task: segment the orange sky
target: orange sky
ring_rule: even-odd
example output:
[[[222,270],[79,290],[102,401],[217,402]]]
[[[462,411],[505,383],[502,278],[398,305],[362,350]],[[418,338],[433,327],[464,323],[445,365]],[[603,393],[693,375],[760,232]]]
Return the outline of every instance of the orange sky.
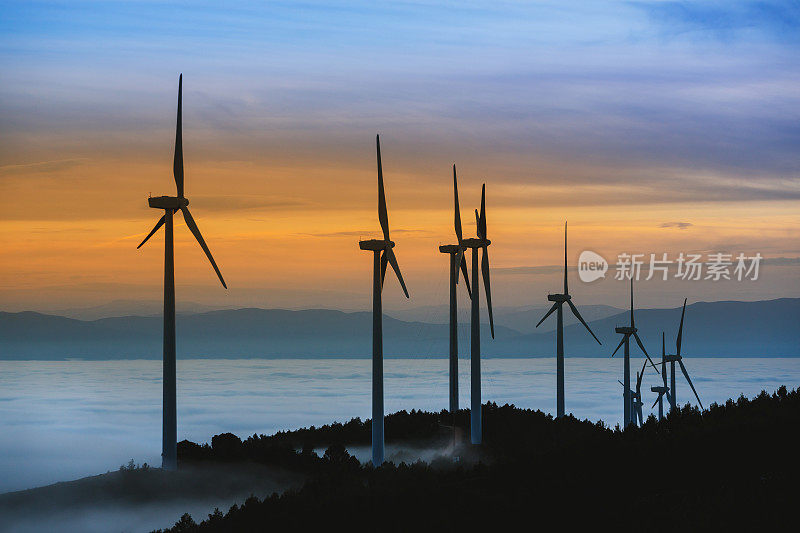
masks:
[[[357,240],[378,234],[374,156],[366,139],[362,166],[273,168],[261,163],[227,162],[192,163],[193,151],[188,145],[186,189],[194,215],[231,288],[224,292],[179,216],[176,231],[176,266],[179,297],[215,305],[367,307],[369,300],[370,257],[358,249]],[[146,206],[146,194],[175,194],[168,149],[151,163],[131,158],[108,161],[98,158],[4,170],[2,197],[20,199],[5,206],[0,232],[4,245],[2,293],[9,308],[64,308],[102,303],[115,299],[160,299],[164,236],[160,233],[140,251],[136,246],[160,215]],[[503,268],[559,264],[563,218],[570,216],[571,265],[581,250],[592,249],[611,259],[624,252],[734,251],[782,258],[786,244],[798,240],[797,202],[686,202],[667,204],[562,206],[559,197],[598,196],[612,202],[615,188],[538,186],[494,182],[487,176],[487,201],[495,306],[540,303],[546,290],[558,288],[557,275],[510,275]],[[392,154],[392,141],[384,139],[384,165],[391,226],[400,263],[416,305],[443,303],[446,297],[446,260],[435,247],[453,241],[450,174],[446,166],[437,174],[418,172]],[[752,298],[753,288],[763,289],[763,298],[792,294],[797,269],[765,265],[761,280],[748,286],[697,284],[688,291],[709,299]],[[462,167],[460,181],[462,211],[466,234],[475,233],[471,211],[479,202],[480,177]],[[621,291],[611,280],[581,287],[576,278],[574,290],[599,303],[608,292]],[[398,288],[389,286],[386,305],[403,306]],[[668,221],[690,221],[690,228],[659,227]],[[642,293],[642,300],[656,306],[662,303]]]

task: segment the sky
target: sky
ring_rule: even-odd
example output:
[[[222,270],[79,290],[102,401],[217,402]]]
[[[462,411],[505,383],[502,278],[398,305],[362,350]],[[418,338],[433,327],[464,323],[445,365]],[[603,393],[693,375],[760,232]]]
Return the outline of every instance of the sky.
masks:
[[[392,239],[412,300],[406,301],[394,280],[383,290],[387,309],[447,303],[447,259],[436,246],[453,242],[452,165],[457,164],[465,234],[473,235],[481,185],[485,183],[494,306],[547,305],[545,293],[558,291],[564,220],[570,220],[570,265],[582,250],[594,250],[613,264],[619,254],[741,253],[766,257],[758,280],[698,281],[652,279],[639,285],[637,299],[645,307],[677,307],[683,300],[753,300],[800,295],[800,8],[795,1],[615,2],[229,2],[221,9],[216,2],[3,2],[0,37],[0,309],[45,311],[98,305],[115,300],[161,300],[163,232],[138,251],[136,246],[161,215],[147,207],[147,195],[175,194],[171,176],[178,74],[184,74],[184,144],[186,191],[194,215],[231,289],[223,289],[179,216],[176,222],[176,283],[178,300],[213,306],[366,309],[371,303],[371,258],[357,247],[359,238],[377,237],[375,135],[380,132]],[[626,305],[626,284],[611,277],[588,284],[572,273],[571,289],[578,302]]]

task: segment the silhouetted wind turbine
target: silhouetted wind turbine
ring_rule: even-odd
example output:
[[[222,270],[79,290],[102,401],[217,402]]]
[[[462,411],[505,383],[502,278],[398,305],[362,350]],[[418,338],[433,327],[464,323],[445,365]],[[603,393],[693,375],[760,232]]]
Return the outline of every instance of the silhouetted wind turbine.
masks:
[[[630,385],[630,336],[634,337],[639,347],[656,370],[658,372],[657,368],[648,355],[642,342],[638,335],[635,325],[633,299],[633,277],[631,274],[630,295],[631,304],[630,311],[630,326],[619,326],[615,328],[616,333],[620,333],[624,336],[610,357],[612,357],[616,354],[620,347],[624,346],[624,376],[623,395],[624,409],[623,428],[628,426],[633,420],[633,413],[631,412]]]
[[[387,266],[390,263],[408,299],[409,295],[402,277],[397,260],[393,251],[395,243],[390,240],[386,202],[383,179],[380,148],[379,136],[376,137],[378,179],[378,216],[384,239],[376,239],[359,241],[360,249],[372,251],[374,255],[373,274],[373,331],[372,384],[372,450],[373,464],[376,468],[384,462],[384,399],[382,333],[382,305],[381,294]]]
[[[658,393],[658,397],[651,408],[658,404],[659,421],[663,419],[663,398],[665,394],[669,402],[671,403],[671,398],[667,384],[666,371],[666,363],[665,359],[666,355],[665,344],[665,335],[662,330],[662,348],[661,371],[663,386],[651,387],[651,392],[655,392]]]
[[[225,282],[188,208],[189,201],[184,195],[184,176],[182,142],[182,73],[179,82],[176,136],[173,173],[177,188],[177,197],[164,196],[148,198],[149,207],[157,209],[163,209],[165,213],[136,249],[140,248],[163,226],[165,226],[164,314],[163,337],[163,387],[162,468],[173,470],[177,465],[176,375],[175,303],[174,266],[173,216],[179,209],[183,214],[185,223],[197,240],[210,262],[223,286],[227,289]]]
[[[641,393],[641,386],[645,368],[648,361],[644,360],[642,371],[636,373],[636,386],[635,390],[629,390],[630,408],[632,415],[632,419],[631,424],[636,426],[638,417],[638,424],[639,426],[643,425],[643,416],[642,409],[643,403]],[[624,387],[623,382],[618,380],[619,384]]]
[[[536,325],[537,329],[555,310],[557,313],[557,417],[562,417],[565,413],[564,382],[564,354],[563,331],[563,304],[566,302],[575,316],[584,326],[598,343],[602,344],[594,334],[580,314],[578,310],[571,300],[571,296],[568,291],[567,262],[567,224],[565,221],[565,228],[564,275],[564,290],[563,294],[548,294],[548,301],[555,302],[550,309]]]
[[[439,246],[440,252],[450,254],[450,279],[449,283],[450,291],[449,324],[449,405],[450,411],[454,416],[457,411],[459,405],[458,396],[458,343],[457,334],[458,326],[456,285],[459,281],[459,268],[463,274],[468,293],[471,297],[466,261],[464,253],[465,247],[461,244],[463,240],[457,185],[456,167],[454,163],[453,168],[454,192],[454,225],[458,244]]]
[[[665,361],[670,363],[671,410],[673,411],[677,409],[675,370],[675,363],[678,363],[684,376],[698,401],[701,408],[704,408],[690,378],[687,370],[682,360],[681,352],[682,332],[687,301],[685,298],[681,317],[679,329],[676,341],[676,355],[665,355]]]
[[[477,238],[461,239],[460,243],[463,248],[472,250],[471,330],[471,444],[480,444],[482,440],[481,401],[480,348],[479,280],[482,275],[486,295],[491,335],[494,339],[493,315],[492,310],[488,248],[491,242],[487,237],[487,231],[485,207],[485,183],[482,187],[480,213],[476,208],[475,212],[477,231]],[[478,249],[483,249],[481,261],[481,271],[478,270]],[[457,217],[457,234],[461,222]]]

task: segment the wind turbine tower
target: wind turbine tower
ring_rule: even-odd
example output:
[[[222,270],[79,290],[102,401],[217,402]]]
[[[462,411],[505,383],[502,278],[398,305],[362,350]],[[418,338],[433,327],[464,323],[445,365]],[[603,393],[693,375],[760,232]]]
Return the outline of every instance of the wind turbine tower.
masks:
[[[439,252],[448,254],[450,258],[450,278],[449,282],[450,294],[449,319],[449,408],[454,417],[459,405],[458,392],[458,337],[457,293],[456,286],[459,281],[459,268],[463,275],[466,287],[470,297],[472,293],[470,288],[465,255],[465,248],[462,244],[463,239],[457,185],[456,167],[454,163],[453,168],[454,192],[454,225],[458,244],[439,246]]]
[[[179,81],[176,136],[174,158],[173,173],[177,189],[177,197],[168,196],[152,197],[148,199],[149,207],[164,210],[164,214],[136,249],[141,248],[161,227],[165,225],[164,299],[163,330],[163,399],[162,422],[162,468],[174,471],[177,467],[177,425],[176,402],[176,348],[175,315],[174,258],[173,216],[179,209],[182,213],[186,224],[205,253],[224,288],[228,288],[188,208],[189,201],[184,195],[184,173],[182,143],[182,74]]]
[[[616,354],[620,347],[624,346],[624,367],[623,402],[624,406],[623,429],[632,423],[634,414],[631,410],[632,404],[631,400],[630,379],[630,338],[634,337],[639,347],[650,362],[654,369],[658,372],[657,368],[648,355],[642,342],[638,335],[635,325],[633,298],[633,277],[631,274],[630,299],[631,303],[630,310],[630,326],[619,326],[615,328],[616,333],[622,334],[624,336],[610,357],[612,357]]]
[[[393,248],[396,244],[390,240],[386,202],[383,179],[380,148],[379,136],[376,137],[378,179],[378,216],[384,239],[376,239],[359,241],[359,249],[373,251],[373,333],[372,368],[372,450],[373,464],[376,468],[384,462],[384,394],[383,371],[382,328],[382,301],[381,296],[387,265],[391,264],[406,297],[409,297]]]
[[[493,315],[492,310],[488,248],[491,242],[487,237],[487,231],[485,207],[485,183],[482,188],[480,213],[475,209],[477,232],[477,238],[462,239],[460,243],[462,247],[472,249],[471,330],[471,414],[470,418],[471,426],[470,431],[472,444],[480,444],[482,440],[481,396],[480,353],[479,277],[483,276],[491,334],[494,339]],[[478,249],[483,249],[481,260],[481,271],[478,270]]]
[[[564,281],[563,286],[564,292],[561,294],[548,294],[548,301],[554,302],[552,306],[536,326],[538,328],[555,310],[557,313],[557,355],[557,417],[563,417],[565,413],[564,361],[563,324],[563,304],[567,303],[575,317],[580,321],[598,343],[602,344],[589,327],[572,301],[568,289],[567,264],[567,224],[565,221],[565,237],[564,241],[565,245],[564,256]]]
[[[661,374],[663,385],[661,386],[651,387],[651,392],[655,392],[659,394],[653,406],[654,408],[657,403],[658,407],[658,412],[659,420],[663,420],[663,398],[665,394],[669,402],[671,403],[671,396],[669,392],[669,387],[667,386],[666,369],[666,363],[665,359],[666,355],[665,344],[665,335],[662,330],[662,351],[661,370]]]

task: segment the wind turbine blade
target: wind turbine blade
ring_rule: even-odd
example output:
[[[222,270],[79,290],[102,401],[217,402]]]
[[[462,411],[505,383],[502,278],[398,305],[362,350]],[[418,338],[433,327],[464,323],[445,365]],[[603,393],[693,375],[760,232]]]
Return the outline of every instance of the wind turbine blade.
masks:
[[[657,398],[653,404],[652,403],[651,409],[652,409],[658,404],[660,397],[661,399],[662,393],[659,393],[658,397]]]
[[[567,223],[565,220],[565,233],[564,244],[565,242],[564,251],[564,295],[568,294],[568,287],[567,264]]]
[[[491,297],[490,278],[490,274],[488,254],[488,247],[484,245],[482,256],[481,266],[486,296],[488,313],[489,315],[490,330],[492,338],[494,338],[493,315]]]
[[[377,158],[378,174],[378,215],[380,224],[386,241],[390,241],[388,222],[388,217],[384,187],[380,147],[379,135],[376,135]]]
[[[381,254],[380,263],[381,261],[381,287],[383,287],[384,282],[388,264],[388,259],[385,249]]]
[[[638,345],[642,351],[645,355],[647,359],[651,364],[655,371],[659,374],[661,374],[660,373],[658,369],[650,357],[648,353],[647,353],[643,344],[637,333],[633,333],[633,335]]]
[[[669,392],[670,391],[666,391],[665,393],[668,401],[671,405],[672,401],[671,396]]]
[[[182,74],[180,74],[179,79],[178,105],[177,110],[177,117],[176,136],[174,156],[173,173],[177,188],[177,195],[180,199],[184,197],[184,172],[183,161],[182,138]]]
[[[150,232],[144,239],[137,247],[137,249],[141,248],[163,225],[166,219],[166,213],[158,221],[154,227]]]
[[[464,250],[460,246],[455,258],[455,270],[456,268],[455,275],[456,278],[455,281],[457,285],[459,282],[459,274],[458,272],[461,265],[464,260]],[[467,278],[465,276],[465,282],[468,284]]]
[[[409,298],[409,294],[400,271],[399,265],[396,258],[392,248],[386,248],[385,253],[388,257],[389,262],[397,276],[406,297]]]
[[[544,316],[536,325],[537,329],[544,321],[558,308],[559,302],[555,302],[548,312],[544,315]]]
[[[224,288],[228,288],[219,269],[195,222],[187,207],[183,206],[181,210],[183,213],[186,224],[202,248],[219,278]]]
[[[624,389],[624,385],[622,381],[618,380],[617,380],[620,385],[623,386]]]
[[[613,353],[612,352],[611,357],[615,357],[614,356],[622,345],[624,344],[626,337],[624,335],[620,342],[617,346]]]
[[[686,298],[685,298],[681,317],[678,335],[676,341],[676,348],[677,352],[676,355],[681,356],[682,331],[684,320],[686,305]]]
[[[454,223],[455,231],[459,245],[463,238],[462,234],[462,230],[459,201],[457,186],[456,165],[454,163],[453,168],[454,190]]]
[[[637,394],[640,394],[640,390],[643,378],[644,373],[646,366],[646,362],[644,362],[641,370],[642,371],[637,373],[637,381],[636,388]]]
[[[644,425],[643,424],[643,420],[642,405],[641,403],[637,403],[637,407],[636,409],[640,426]]]
[[[467,262],[465,256],[462,250],[460,254],[461,258],[460,267],[470,299],[472,298],[471,289],[468,276]]]
[[[683,373],[685,377],[700,405],[701,409],[703,409],[702,403],[689,376],[688,372],[683,362],[679,358],[678,362]]]
[[[631,327],[635,327],[634,314],[633,290],[633,275],[631,272],[630,279],[630,319]]]
[[[485,184],[482,185],[481,201],[480,214],[478,220],[478,235],[483,239],[487,239],[486,211],[485,213]]]
[[[598,343],[598,344],[602,345],[602,344],[592,331],[586,322],[582,317],[578,311],[576,307],[571,300],[566,300],[573,313],[578,319],[585,327]]]

